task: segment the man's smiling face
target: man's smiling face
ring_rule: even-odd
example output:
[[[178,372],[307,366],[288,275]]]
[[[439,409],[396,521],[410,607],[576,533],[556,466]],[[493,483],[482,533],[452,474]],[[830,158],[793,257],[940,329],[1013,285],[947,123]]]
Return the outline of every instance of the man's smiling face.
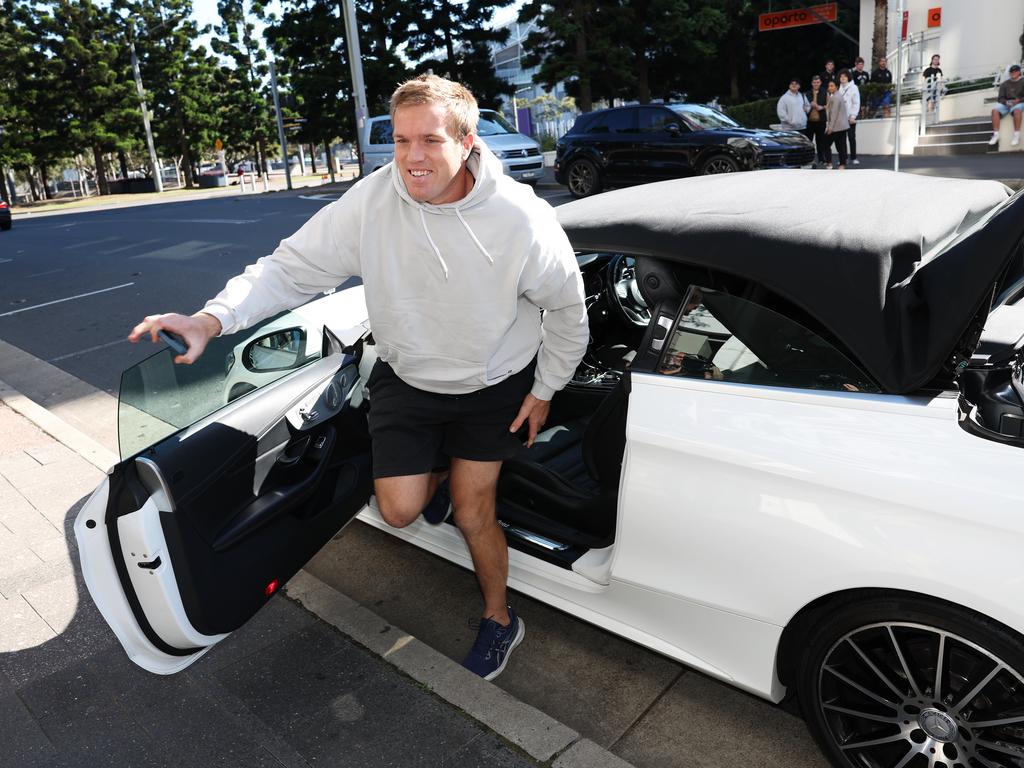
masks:
[[[469,188],[465,164],[473,145],[475,137],[472,133],[461,139],[453,136],[449,132],[447,107],[439,102],[398,107],[393,118],[393,133],[395,145],[395,161],[410,195],[415,201],[442,204],[454,202],[464,197]]]

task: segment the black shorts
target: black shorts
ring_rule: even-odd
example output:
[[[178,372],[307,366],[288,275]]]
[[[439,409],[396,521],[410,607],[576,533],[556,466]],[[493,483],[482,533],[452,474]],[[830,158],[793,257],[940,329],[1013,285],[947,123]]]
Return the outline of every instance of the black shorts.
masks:
[[[388,363],[377,360],[367,383],[370,392],[369,429],[372,445],[373,473],[374,478],[423,474],[446,466],[451,457],[479,461],[499,461],[512,458],[524,450],[522,438],[508,431],[534,381],[535,361],[501,382],[468,394],[456,395],[433,393],[415,388],[400,379]]]

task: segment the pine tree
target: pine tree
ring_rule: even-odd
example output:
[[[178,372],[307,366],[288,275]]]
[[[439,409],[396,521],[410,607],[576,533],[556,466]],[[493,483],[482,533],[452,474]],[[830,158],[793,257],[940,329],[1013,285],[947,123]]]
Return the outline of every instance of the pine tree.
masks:
[[[390,96],[398,85],[410,76],[410,69],[396,52],[399,46],[408,40],[417,5],[399,0],[359,0],[357,7],[357,18],[360,29],[360,40],[367,104],[369,116],[385,114],[389,111]],[[343,0],[334,0],[340,9]]]
[[[304,121],[294,136],[298,141],[315,145],[322,142],[329,157],[330,146],[337,137],[354,136],[354,110],[352,106],[351,81],[347,52],[345,48],[343,19],[339,18],[337,4],[332,0],[285,0],[281,17],[272,19],[265,32],[268,45],[274,51],[280,74],[284,75],[295,98],[295,110]],[[334,167],[332,161],[328,169],[333,179]],[[313,164],[315,173],[315,150]]]
[[[195,147],[211,147],[222,128],[218,105],[218,63],[202,49],[193,49],[192,40],[210,29],[201,29],[191,20],[192,0],[119,0],[114,4],[117,10],[126,12],[132,20],[142,79],[146,89],[148,105],[153,114],[152,125],[157,154],[167,157],[180,157],[188,187],[194,186],[193,169],[198,160]]]
[[[229,132],[220,138],[225,146],[235,151],[251,149],[261,168],[267,167],[267,143],[273,129],[273,108],[268,86],[269,70],[266,52],[255,37],[255,26],[249,17],[263,18],[265,14],[265,1],[261,0],[219,0],[218,5],[221,23],[216,29],[217,36],[210,41],[213,51],[230,62],[230,66],[221,66],[218,79],[222,95],[221,110],[226,117],[224,125]]]
[[[453,0],[428,0],[417,5],[418,17],[409,40],[408,55],[419,60],[416,70],[423,71],[428,69],[463,83],[472,91],[482,106],[499,107],[501,94],[510,92],[508,84],[496,76],[492,65],[489,44],[504,43],[509,35],[508,29],[496,29],[488,27],[496,10],[509,5],[512,0],[467,0],[460,2]]]
[[[528,67],[540,66],[534,81],[551,90],[559,81],[566,81],[566,89],[583,112],[591,112],[595,100],[612,98],[620,94],[630,79],[628,71],[629,51],[619,43],[622,0],[607,2],[603,0],[529,0],[520,11],[519,20],[525,24],[536,19],[539,29],[528,36],[524,46],[523,64]]]
[[[99,6],[88,0],[56,0],[41,19],[45,47],[55,63],[58,88],[53,95],[61,102],[55,106],[66,119],[59,132],[71,152],[91,152],[96,167],[97,181],[101,194],[109,193],[105,153],[130,150],[140,145],[138,134],[141,130],[138,101],[131,75],[124,24],[109,8]]]

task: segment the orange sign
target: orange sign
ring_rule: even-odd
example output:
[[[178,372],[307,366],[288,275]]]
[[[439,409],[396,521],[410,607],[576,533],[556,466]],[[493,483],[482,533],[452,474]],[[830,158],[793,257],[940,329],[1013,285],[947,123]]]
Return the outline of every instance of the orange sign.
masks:
[[[942,14],[941,7],[936,7],[928,10],[927,19],[927,26],[930,28],[941,26],[941,18]]]
[[[837,18],[837,2],[832,2],[810,7],[759,14],[759,32],[817,24],[825,22],[835,22]]]

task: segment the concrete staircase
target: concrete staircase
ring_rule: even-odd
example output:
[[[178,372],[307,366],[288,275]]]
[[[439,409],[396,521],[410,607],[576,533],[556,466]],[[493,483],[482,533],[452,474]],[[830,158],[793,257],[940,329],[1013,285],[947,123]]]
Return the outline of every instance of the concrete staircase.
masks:
[[[983,117],[979,117],[938,123],[926,128],[925,135],[919,137],[913,154],[917,156],[942,156],[976,154],[984,154],[998,151],[998,146],[990,146],[988,142],[992,135],[991,119]]]

